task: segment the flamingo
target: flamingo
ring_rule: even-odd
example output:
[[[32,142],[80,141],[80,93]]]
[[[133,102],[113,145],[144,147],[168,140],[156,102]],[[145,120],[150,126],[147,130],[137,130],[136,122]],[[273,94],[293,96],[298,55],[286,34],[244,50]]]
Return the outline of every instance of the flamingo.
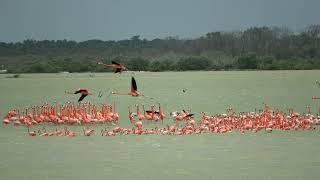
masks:
[[[141,128],[143,124],[141,121],[138,121],[134,120],[134,116],[133,118],[134,114],[134,113],[131,112],[130,107],[131,106],[128,106],[129,116],[130,121],[135,124],[133,125],[139,128]]]
[[[210,118],[210,116],[206,115],[206,113],[205,112],[201,112],[202,114],[202,119],[205,120],[209,120]]]
[[[176,127],[171,125],[172,126],[167,125],[167,129],[171,132],[175,132],[176,131]]]
[[[86,129],[88,128],[83,127],[83,134],[86,136],[90,136],[94,134],[95,134],[95,130],[91,129]]]
[[[134,97],[142,96],[146,97],[150,98],[149,97],[144,95],[137,91],[137,85],[134,77],[132,77],[131,80],[131,89],[130,91],[125,93],[126,92],[112,92],[112,94],[126,95],[130,95]]]
[[[144,124],[140,121],[136,121],[135,123],[134,121],[134,125],[138,128],[141,128],[143,125]]]
[[[39,136],[48,136],[49,134],[49,132],[48,134],[46,130],[43,126],[43,131],[45,132],[41,133],[39,133]],[[40,130],[38,131],[40,132]]]
[[[315,99],[320,99],[320,97],[314,96],[312,96],[313,101]]]
[[[115,70],[114,73],[122,73],[123,71],[127,71],[128,69],[123,65],[114,61],[111,61],[112,64],[110,65],[105,64],[101,62],[98,62],[99,65],[103,65],[109,67],[111,67]]]
[[[272,132],[272,128],[266,128],[266,130],[268,133]]]
[[[132,122],[136,121],[134,119],[134,113],[131,112],[130,107],[131,106],[128,106],[129,120]]]
[[[78,98],[78,102],[81,102],[87,95],[91,95],[93,94],[86,89],[84,88],[79,88],[79,90],[78,90],[73,93],[66,92],[66,93],[73,94],[79,94],[80,92],[81,95],[79,99]]]
[[[151,114],[152,112],[151,117],[152,115],[152,120],[157,121],[159,120],[159,116],[155,114],[158,114],[160,112],[155,112],[154,109],[154,105],[151,105]]]
[[[64,133],[65,136],[73,137],[77,135],[76,133],[71,131],[66,127],[64,129],[65,132]]]
[[[152,116],[149,114],[151,113],[149,113],[145,110],[145,106],[143,104],[144,115],[145,119],[150,120],[152,120]]]
[[[4,124],[9,124],[10,122],[11,121],[7,118],[4,118],[3,121]]]
[[[137,110],[137,116],[139,120],[143,120],[145,118],[143,114],[140,114],[139,108],[139,104],[136,104]]]
[[[64,136],[65,134],[61,131],[56,128],[55,130],[56,131],[52,133],[55,133],[52,135],[57,136]]]
[[[28,127],[28,132],[29,136],[36,136],[37,135],[36,131],[30,131],[29,126]]]
[[[159,107],[158,106],[159,110],[159,116],[162,121],[166,116],[161,109],[160,103],[158,103]]]
[[[119,114],[114,111],[116,111],[115,108],[115,103],[114,101],[113,110],[115,113],[113,113],[113,116],[112,116],[115,121],[118,121],[119,119]]]

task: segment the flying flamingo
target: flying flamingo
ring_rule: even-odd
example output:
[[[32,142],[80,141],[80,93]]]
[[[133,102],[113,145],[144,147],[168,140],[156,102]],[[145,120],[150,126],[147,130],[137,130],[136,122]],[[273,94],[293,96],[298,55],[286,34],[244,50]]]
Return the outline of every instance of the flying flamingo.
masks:
[[[112,94],[126,95],[130,95],[134,97],[142,96],[146,97],[150,98],[149,97],[142,94],[137,91],[137,85],[135,80],[134,77],[132,77],[131,82],[131,90],[128,92],[127,93],[123,92],[112,92]]]
[[[79,94],[80,92],[81,95],[79,99],[78,98],[78,102],[80,102],[88,95],[92,95],[92,93],[88,91],[88,90],[84,88],[80,88],[79,90],[74,92],[75,93],[70,93],[73,94]]]
[[[315,99],[320,99],[320,97],[314,96],[312,96],[313,101]]]
[[[127,71],[128,69],[123,65],[114,61],[111,61],[112,64],[110,65],[105,64],[101,62],[98,62],[99,65],[103,65],[109,67],[111,67],[115,70],[114,73],[122,73],[123,71]]]

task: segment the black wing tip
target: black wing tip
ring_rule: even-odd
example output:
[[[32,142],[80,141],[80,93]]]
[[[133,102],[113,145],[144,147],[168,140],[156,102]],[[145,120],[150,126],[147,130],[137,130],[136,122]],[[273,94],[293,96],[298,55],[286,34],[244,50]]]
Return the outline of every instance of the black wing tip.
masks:
[[[80,102],[88,95],[84,94],[83,95],[82,94],[78,100],[78,102]]]
[[[112,64],[120,65],[120,64],[114,61],[111,61]]]
[[[136,91],[137,91],[137,85],[135,80],[133,76],[132,77],[131,83],[132,85],[132,89]]]
[[[121,69],[119,68],[115,68],[117,69],[113,72],[116,73],[121,73]]]
[[[185,117],[191,117],[195,114],[189,114]]]

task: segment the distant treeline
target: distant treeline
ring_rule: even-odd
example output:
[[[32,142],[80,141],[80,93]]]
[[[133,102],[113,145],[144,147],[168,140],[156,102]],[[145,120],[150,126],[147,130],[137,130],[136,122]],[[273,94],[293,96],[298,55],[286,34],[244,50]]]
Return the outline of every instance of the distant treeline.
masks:
[[[191,39],[181,39],[177,37],[170,37],[163,39],[155,39],[151,40],[141,39],[138,35],[126,40],[113,41],[91,40],[80,42],[65,40],[46,40],[38,41],[29,39],[22,42],[12,43],[0,43],[0,65],[9,72],[14,73],[31,72],[29,73],[59,72],[63,71],[74,72],[101,72],[110,71],[112,70],[96,64],[99,59],[108,64],[113,60],[125,64],[130,70],[137,71],[176,71],[199,70],[242,70],[246,69],[261,70],[320,69],[320,25],[311,25],[297,34],[285,27],[256,27],[250,28],[244,31],[230,32],[211,32],[199,38]]]

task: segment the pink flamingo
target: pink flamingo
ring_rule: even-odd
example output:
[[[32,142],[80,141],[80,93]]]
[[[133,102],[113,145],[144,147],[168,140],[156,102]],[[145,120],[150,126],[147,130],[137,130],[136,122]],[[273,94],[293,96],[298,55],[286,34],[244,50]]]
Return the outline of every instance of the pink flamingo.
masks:
[[[118,121],[119,119],[119,114],[114,111],[116,111],[115,108],[115,103],[114,101],[113,110],[114,112],[112,118],[115,120],[113,121]]]
[[[139,104],[136,105],[137,109],[137,116],[139,120],[143,120],[145,118],[143,114],[140,114],[139,108]]]
[[[145,119],[149,120],[153,120],[151,115],[145,110],[145,106],[143,104],[144,115]]]
[[[128,106],[128,108],[129,120],[132,122],[136,121],[134,119],[134,115],[131,111],[130,106]]]
[[[154,110],[154,105],[151,105],[151,111],[152,115],[151,113],[152,119],[152,120],[157,121],[160,119],[158,115],[154,114],[156,113]],[[158,113],[158,112],[157,111],[157,113]]]
[[[30,131],[29,126],[28,127],[28,132],[29,136],[36,136],[37,135],[36,131]]]
[[[130,109],[130,108],[128,105],[129,117],[130,121],[135,124],[133,125],[139,128],[141,128],[143,124],[141,121],[137,121],[133,119],[135,118],[132,116],[134,116]]]
[[[112,94],[126,95],[130,95],[134,97],[142,96],[147,97],[149,96],[146,96],[137,91],[137,85],[135,80],[134,77],[132,77],[131,82],[131,90],[128,92],[127,93],[123,92],[112,92]]]
[[[86,129],[88,128],[83,127],[83,134],[86,136],[90,136],[94,134],[95,134],[95,130],[91,129]]]
[[[166,116],[161,109],[160,103],[158,103],[159,107],[159,116],[162,121]]]
[[[49,132],[48,134],[46,130],[43,126],[43,131],[45,132],[41,133],[39,133],[39,136],[49,136]],[[38,131],[40,132],[40,130]]]
[[[3,121],[4,124],[9,124],[10,122],[11,121],[7,118],[4,118]]]
[[[121,75],[122,71],[127,71],[128,69],[123,65],[114,61],[111,61],[112,64],[110,65],[105,64],[101,62],[98,62],[99,65],[103,65],[109,67],[113,67],[111,68],[115,69],[114,73],[120,73]]]
[[[88,91],[88,90],[84,88],[80,88],[80,89],[74,92],[73,94],[79,94],[80,92],[81,95],[79,99],[78,98],[78,102],[80,102],[88,95],[92,95],[92,93]]]

